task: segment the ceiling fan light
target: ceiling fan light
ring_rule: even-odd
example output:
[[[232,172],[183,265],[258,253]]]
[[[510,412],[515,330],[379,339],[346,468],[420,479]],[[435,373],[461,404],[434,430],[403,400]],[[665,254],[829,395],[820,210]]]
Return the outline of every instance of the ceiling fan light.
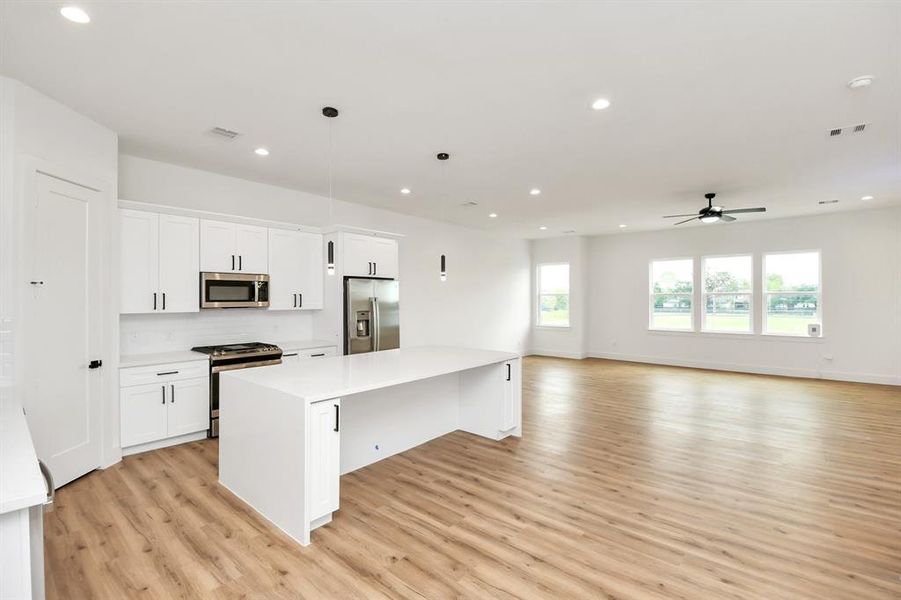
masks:
[[[718,215],[707,215],[700,217],[700,220],[705,223],[714,223],[720,220],[720,216]]]

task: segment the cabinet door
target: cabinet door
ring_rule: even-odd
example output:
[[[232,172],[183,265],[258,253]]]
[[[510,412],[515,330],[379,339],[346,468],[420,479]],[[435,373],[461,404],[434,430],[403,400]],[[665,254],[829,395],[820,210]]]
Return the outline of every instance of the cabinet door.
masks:
[[[237,271],[236,238],[236,224],[232,223],[200,219],[200,271],[207,272],[226,272]]]
[[[120,213],[120,232],[121,240],[120,263],[120,313],[146,313],[154,311],[154,294],[158,292],[159,275],[158,266],[159,217],[156,213],[122,209]]]
[[[310,404],[310,421],[308,427],[308,437],[309,441],[307,465],[310,473],[310,519],[317,519],[338,509],[340,466],[339,456],[340,444],[340,399],[333,399]]]
[[[199,312],[199,220],[195,218],[161,214],[159,218],[159,288],[161,295],[159,308],[167,312]]]
[[[323,309],[324,264],[323,259],[323,245],[322,234],[300,232],[299,236],[300,244],[300,263],[298,290],[302,295],[302,309]]]
[[[144,443],[164,439],[167,435],[167,412],[168,386],[164,383],[155,383],[124,388],[120,390],[121,429],[120,439],[122,448]]]
[[[209,378],[195,378],[167,383],[168,399],[167,436],[172,437],[209,429],[210,408],[209,403]]]
[[[367,277],[373,275],[372,263],[374,262],[373,258],[371,254],[370,237],[356,234],[344,233],[341,239],[343,243],[342,253],[343,259],[343,273],[345,276],[360,277]]]
[[[238,257],[238,270],[243,273],[268,274],[268,228],[239,224],[236,228],[236,253]]]
[[[508,432],[519,426],[521,419],[520,415],[521,409],[521,361],[515,360],[504,363],[504,373],[505,379],[503,389],[503,394],[501,410],[501,420],[500,431],[503,433]]]
[[[372,260],[375,264],[375,276],[387,278],[397,278],[399,270],[398,267],[398,248],[397,241],[393,239],[377,238],[370,238],[370,244]]]
[[[287,230],[270,229],[268,233],[269,259],[269,273],[270,277],[269,290],[270,310],[290,310],[298,308],[301,282],[301,271],[303,267],[303,260],[302,256],[303,246],[299,232]]]

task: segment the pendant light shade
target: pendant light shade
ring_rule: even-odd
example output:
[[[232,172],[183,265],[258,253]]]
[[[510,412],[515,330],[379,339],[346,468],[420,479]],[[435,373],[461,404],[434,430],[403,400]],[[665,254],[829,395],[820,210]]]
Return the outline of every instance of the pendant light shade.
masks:
[[[440,265],[439,278],[441,282],[445,282],[447,279],[446,258],[446,254],[440,254]],[[437,160],[443,163],[449,160],[450,156],[449,153],[443,152],[439,152],[436,156]],[[446,173],[444,169],[442,169],[443,180],[445,192],[447,188]],[[442,204],[442,218],[444,215],[444,201]]]
[[[327,246],[327,275],[335,275],[334,247],[334,241],[329,240]]]
[[[443,253],[440,257],[440,281],[444,282],[447,278],[446,267],[446,257]]]

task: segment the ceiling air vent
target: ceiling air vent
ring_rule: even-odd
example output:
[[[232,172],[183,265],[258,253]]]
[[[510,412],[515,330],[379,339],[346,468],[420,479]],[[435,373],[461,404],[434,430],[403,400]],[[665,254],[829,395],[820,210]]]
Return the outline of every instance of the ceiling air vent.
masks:
[[[842,131],[842,128],[834,128],[829,131],[829,137],[833,137],[841,135]]]
[[[466,201],[462,203],[461,202],[461,206],[466,207],[473,207],[478,205],[478,203],[474,201]]]
[[[855,125],[853,127],[852,133],[859,133],[864,132],[868,125],[867,123],[863,123]]]
[[[830,200],[824,200],[818,201],[818,204],[821,205],[835,204],[839,202],[840,201],[836,199],[832,199]]]
[[[563,233],[566,234],[572,234],[576,233],[576,230],[572,229],[568,229],[570,230],[564,230]]]
[[[213,127],[210,131],[211,134],[224,138],[226,140],[230,141],[241,135],[239,132],[220,127]]]

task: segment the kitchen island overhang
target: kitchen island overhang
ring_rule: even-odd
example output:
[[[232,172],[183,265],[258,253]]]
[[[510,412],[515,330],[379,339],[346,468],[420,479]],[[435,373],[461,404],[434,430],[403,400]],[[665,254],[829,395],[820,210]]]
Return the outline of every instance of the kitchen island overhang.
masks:
[[[320,359],[311,363],[281,365],[223,373],[220,383],[219,483],[304,546],[310,543],[310,531],[330,521],[339,504],[339,476],[457,430],[496,440],[521,435],[521,359],[517,353],[452,347],[426,346]]]

